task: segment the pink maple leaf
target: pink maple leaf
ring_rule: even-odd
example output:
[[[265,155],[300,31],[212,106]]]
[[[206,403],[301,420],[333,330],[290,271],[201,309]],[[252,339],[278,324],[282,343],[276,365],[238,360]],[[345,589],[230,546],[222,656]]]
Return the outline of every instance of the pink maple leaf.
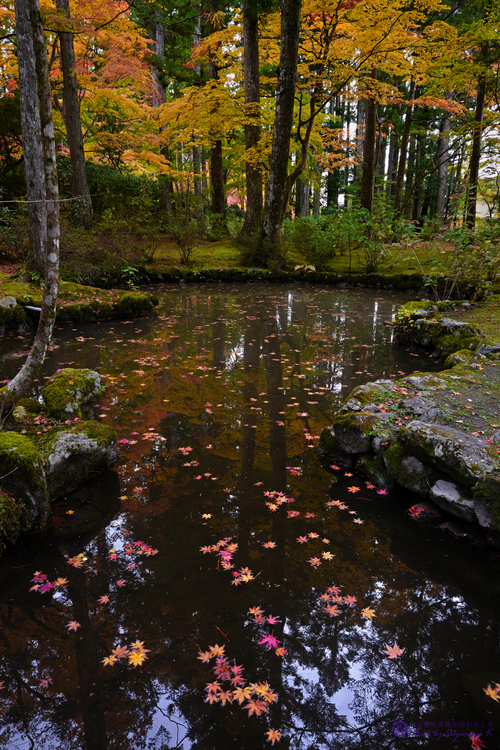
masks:
[[[269,634],[262,637],[262,638],[258,643],[258,645],[263,645],[268,650],[277,648],[281,642],[272,634]]]

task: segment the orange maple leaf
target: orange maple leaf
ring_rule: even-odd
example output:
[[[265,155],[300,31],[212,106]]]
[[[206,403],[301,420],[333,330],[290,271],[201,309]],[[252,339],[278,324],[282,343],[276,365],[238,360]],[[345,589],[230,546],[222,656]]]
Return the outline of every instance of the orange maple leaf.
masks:
[[[266,733],[267,741],[270,741],[274,746],[275,742],[280,742],[282,736],[280,732],[278,730],[274,730],[270,728]]]
[[[75,631],[80,627],[81,627],[80,623],[76,621],[70,621],[66,626],[68,629],[68,631],[72,631],[71,630]]]
[[[371,620],[376,615],[375,611],[367,607],[362,610],[361,614],[363,618],[369,619]]]
[[[262,712],[268,712],[268,706],[264,701],[260,700],[256,700],[250,699],[244,707],[248,712],[248,717],[255,713],[256,716],[260,716]]]

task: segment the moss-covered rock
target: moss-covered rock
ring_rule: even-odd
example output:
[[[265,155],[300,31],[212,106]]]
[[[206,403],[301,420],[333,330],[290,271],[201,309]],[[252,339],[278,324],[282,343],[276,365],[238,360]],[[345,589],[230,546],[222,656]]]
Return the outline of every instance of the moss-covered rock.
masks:
[[[375,429],[379,427],[381,423],[385,422],[391,419],[391,415],[387,413],[376,414],[367,412],[351,413],[337,415],[333,423],[333,429],[339,445],[344,452],[350,454],[366,453],[371,450],[372,437]]]
[[[119,300],[113,306],[114,313],[120,317],[135,317],[139,314],[149,311],[155,306],[159,304],[158,297],[138,292],[127,291],[121,294]]]
[[[473,489],[473,497],[477,515],[481,525],[489,527],[500,532],[500,471],[496,471],[479,479]],[[481,523],[481,511],[486,511],[487,515]]]
[[[460,483],[471,488],[478,480],[497,468],[499,458],[495,449],[484,440],[457,429],[426,423],[416,420],[400,431],[399,439],[408,452],[417,457],[422,461],[444,472]]]
[[[62,418],[71,416],[83,418],[81,406],[89,403],[96,399],[101,391],[102,386],[99,374],[95,371],[83,369],[65,368],[55,375],[50,383],[43,388],[42,395],[46,406],[47,412],[50,417]]]
[[[30,525],[27,513],[16,500],[0,490],[0,554],[6,546],[6,542],[15,542],[21,532]]]
[[[429,488],[432,477],[432,470],[413,455],[405,450],[403,446],[399,445],[391,445],[385,452],[383,458],[390,479],[414,493],[421,496],[427,497],[429,493]]]
[[[27,316],[23,307],[17,303],[16,297],[10,295],[0,298],[0,335],[7,328],[15,327],[19,328],[26,324]]]
[[[318,449],[319,454],[327,461],[337,463],[344,468],[352,468],[354,464],[353,456],[349,456],[343,451],[332,427],[327,425],[321,432]]]
[[[42,456],[39,450],[26,436],[11,432],[0,432],[0,488],[13,497],[26,508],[27,513],[32,522],[36,520],[43,520],[47,517],[49,508],[49,494],[47,486]]]
[[[383,489],[391,490],[394,484],[387,471],[382,457],[371,454],[365,455],[360,455],[357,459],[355,466],[356,471],[361,475],[365,477],[377,486]]]
[[[55,428],[40,439],[40,447],[45,460],[48,483],[52,497],[56,497],[84,481],[94,474],[108,467],[117,459],[119,454],[116,432],[110,427],[93,420],[89,420],[69,427],[61,426]]]
[[[466,366],[470,366],[474,360],[474,354],[471,350],[467,349],[461,349],[449,355],[445,361],[444,366],[445,369],[450,369],[454,367],[458,367],[462,369]]]
[[[359,386],[352,391],[344,402],[341,408],[342,412],[355,411],[359,411],[380,412],[378,404],[384,401],[395,393],[393,382],[386,380],[379,380]]]

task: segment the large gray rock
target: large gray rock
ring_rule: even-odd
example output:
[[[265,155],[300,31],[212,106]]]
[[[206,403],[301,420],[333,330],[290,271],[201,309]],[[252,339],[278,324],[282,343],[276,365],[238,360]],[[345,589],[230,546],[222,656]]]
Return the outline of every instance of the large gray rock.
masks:
[[[371,446],[373,433],[380,423],[385,422],[390,419],[392,415],[388,413],[372,414],[374,413],[359,412],[361,413],[351,413],[338,415],[335,419],[333,425],[334,434],[337,439],[340,448],[346,453],[350,454],[365,453],[371,450]]]
[[[54,375],[51,382],[43,388],[42,394],[49,416],[62,419],[69,417],[82,417],[82,406],[95,400],[100,393],[102,387],[101,378],[97,372],[89,369],[81,369],[65,368]]]
[[[17,303],[17,301],[15,297],[11,296],[7,296],[0,299],[0,307],[6,309],[12,308],[16,307]]]
[[[418,458],[406,452],[404,448],[400,445],[392,445],[385,452],[383,458],[390,479],[416,494],[422,496],[427,497],[429,493],[429,468],[424,465]]]
[[[96,473],[110,466],[118,457],[119,453],[116,433],[112,428],[94,421],[90,420],[59,431],[51,438],[45,449],[46,470],[51,496],[55,497],[74,487]]]
[[[466,490],[455,483],[443,480],[439,480],[430,488],[430,497],[437,505],[451,514],[470,522],[476,521],[476,517],[473,499],[467,494]]]
[[[393,395],[395,391],[393,383],[387,380],[379,380],[366,384],[362,385],[356,388],[350,393],[348,398],[344,403],[341,409],[343,413],[351,411],[360,412],[380,412],[380,408],[378,404],[384,401],[389,397]]]
[[[31,523],[42,521],[48,516],[49,508],[49,495],[43,463],[43,459],[39,450],[26,436],[13,432],[0,432],[0,488],[14,497],[23,508]]]
[[[473,486],[479,479],[495,469],[498,464],[498,455],[493,447],[480,438],[469,435],[462,431],[444,426],[425,423],[419,420],[415,420],[406,428],[401,430],[399,438],[408,452],[418,457],[421,461],[428,463],[447,474],[465,486]]]

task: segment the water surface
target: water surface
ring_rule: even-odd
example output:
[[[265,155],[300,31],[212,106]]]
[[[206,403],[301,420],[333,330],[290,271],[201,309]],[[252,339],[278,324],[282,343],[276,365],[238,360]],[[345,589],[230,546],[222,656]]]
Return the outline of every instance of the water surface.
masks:
[[[108,388],[93,416],[117,429],[123,455],[116,466],[55,503],[51,531],[45,539],[17,544],[1,561],[0,699],[3,710],[0,746],[10,748],[116,750],[178,748],[251,750],[267,747],[281,735],[280,748],[330,748],[471,747],[470,732],[481,733],[486,748],[495,748],[499,709],[482,689],[500,678],[498,616],[498,555],[413,522],[405,511],[416,498],[381,494],[358,475],[322,466],[316,450],[319,436],[350,389],[361,383],[436,368],[436,362],[392,344],[390,323],[402,298],[388,293],[253,285],[227,286],[165,287],[158,312],[138,321],[58,328],[43,378],[64,366],[85,366],[99,370]],[[1,345],[2,379],[13,376],[30,342],[11,336]]]

